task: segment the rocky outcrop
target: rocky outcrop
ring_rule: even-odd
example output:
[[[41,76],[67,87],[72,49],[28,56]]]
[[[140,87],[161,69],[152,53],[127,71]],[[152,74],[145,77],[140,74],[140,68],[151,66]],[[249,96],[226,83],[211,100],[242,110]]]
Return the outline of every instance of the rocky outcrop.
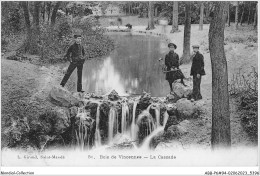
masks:
[[[150,147],[155,148],[161,142],[169,140],[177,139],[181,136],[186,134],[189,125],[187,119],[194,118],[198,116],[204,104],[203,101],[192,102],[182,97],[186,97],[189,89],[177,83],[175,87],[175,92],[164,98],[151,97],[151,94],[145,92],[139,97],[131,97],[125,98],[119,97],[118,93],[114,90],[106,96],[97,95],[86,93],[71,93],[61,87],[53,87],[50,93],[51,102],[55,105],[51,110],[28,122],[22,121],[15,121],[8,133],[12,136],[13,147],[20,141],[32,141],[33,145],[42,150],[53,145],[58,146],[70,145],[75,146],[79,146],[90,145],[86,148],[94,147],[96,127],[100,128],[99,129],[102,144],[107,144],[108,139],[109,117],[109,113],[111,108],[115,109],[117,119],[114,131],[115,138],[121,139],[125,137],[121,137],[116,136],[122,132],[121,126],[123,108],[126,112],[126,117],[127,129],[131,126],[134,104],[136,101],[135,122],[139,130],[136,134],[137,136],[136,145],[141,145],[144,139],[158,127],[165,125],[160,132],[152,140]],[[131,148],[135,147],[133,141],[128,140],[126,141],[117,141],[110,149]],[[99,115],[99,126],[96,126],[98,113]]]
[[[68,91],[59,86],[56,86],[52,88],[50,92],[50,96],[52,101],[52,103],[56,104],[62,107],[71,107],[77,105],[80,101],[80,99],[75,97],[76,96],[74,96]]]
[[[185,98],[181,99],[176,102],[176,109],[177,107],[178,115],[179,115],[181,119],[187,119],[192,118],[192,116],[195,112],[195,108],[194,103],[190,101]]]
[[[108,98],[109,100],[114,101],[119,100],[120,97],[119,97],[118,93],[114,90],[113,90],[109,93]]]
[[[190,95],[192,92],[192,84],[191,86],[189,82],[186,82],[187,85],[185,87],[183,84],[179,83],[174,83],[173,87],[173,91],[176,96],[180,98],[187,98],[189,94]]]

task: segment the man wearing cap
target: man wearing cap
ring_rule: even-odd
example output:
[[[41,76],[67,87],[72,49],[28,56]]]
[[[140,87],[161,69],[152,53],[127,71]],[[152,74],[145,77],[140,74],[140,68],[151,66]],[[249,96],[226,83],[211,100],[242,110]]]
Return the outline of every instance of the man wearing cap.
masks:
[[[84,47],[81,44],[81,35],[77,34],[74,35],[75,42],[69,47],[65,56],[66,59],[69,60],[70,64],[65,75],[62,80],[60,84],[63,88],[71,75],[75,68],[77,68],[77,77],[78,75],[77,84],[77,92],[84,92],[82,89],[82,75],[83,65],[85,61],[84,57],[85,55]]]
[[[183,74],[179,68],[179,55],[173,51],[178,47],[173,43],[169,43],[168,46],[170,50],[168,54],[167,53],[165,57],[166,73],[166,79],[169,83],[171,91],[171,92],[173,91],[172,84],[175,80],[181,79],[181,83],[185,86],[183,79],[185,78]]]
[[[205,75],[204,64],[204,59],[203,55],[199,52],[199,45],[192,45],[194,54],[191,57],[192,61],[191,72],[190,70],[190,75],[193,76],[193,89],[192,93],[189,97],[188,99],[194,99],[195,101],[203,98],[202,97],[200,90],[201,78],[201,76]]]

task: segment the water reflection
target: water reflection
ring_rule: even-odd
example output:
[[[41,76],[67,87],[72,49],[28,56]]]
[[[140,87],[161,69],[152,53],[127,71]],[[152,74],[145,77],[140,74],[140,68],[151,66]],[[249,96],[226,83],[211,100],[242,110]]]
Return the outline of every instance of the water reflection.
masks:
[[[83,77],[83,88],[88,92],[98,92],[104,94],[114,89],[121,95],[130,94],[140,94],[143,90],[149,92],[154,96],[164,96],[170,91],[167,83],[165,80],[165,76],[162,72],[158,59],[164,56],[168,51],[166,43],[158,38],[149,36],[133,36],[120,34],[118,35],[112,34],[111,37],[117,41],[118,47],[107,57],[97,60],[86,61],[84,66]]]

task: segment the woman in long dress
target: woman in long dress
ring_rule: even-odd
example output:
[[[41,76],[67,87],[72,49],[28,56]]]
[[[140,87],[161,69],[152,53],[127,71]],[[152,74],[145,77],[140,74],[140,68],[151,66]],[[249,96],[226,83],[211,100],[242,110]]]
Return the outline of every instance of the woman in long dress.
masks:
[[[183,74],[179,68],[179,55],[173,51],[178,47],[173,43],[169,43],[168,45],[169,49],[170,50],[168,54],[167,53],[165,57],[166,73],[166,79],[169,83],[171,92],[173,91],[172,84],[175,81],[179,79],[181,79],[181,83],[185,86],[186,86],[183,80],[185,78]]]

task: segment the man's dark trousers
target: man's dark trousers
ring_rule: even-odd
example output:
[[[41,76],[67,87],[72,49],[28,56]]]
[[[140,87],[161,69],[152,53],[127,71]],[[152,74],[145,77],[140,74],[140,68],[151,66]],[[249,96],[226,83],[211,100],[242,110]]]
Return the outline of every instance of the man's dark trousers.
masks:
[[[196,100],[202,99],[202,96],[200,91],[201,77],[201,75],[198,79],[197,75],[193,75],[193,89],[192,98],[194,98]]]
[[[77,74],[78,78],[77,83],[77,90],[78,92],[82,91],[82,73],[84,61],[73,61],[75,62],[71,62],[65,75],[62,80],[60,85],[64,87],[72,73],[75,69],[76,67],[77,69]]]

